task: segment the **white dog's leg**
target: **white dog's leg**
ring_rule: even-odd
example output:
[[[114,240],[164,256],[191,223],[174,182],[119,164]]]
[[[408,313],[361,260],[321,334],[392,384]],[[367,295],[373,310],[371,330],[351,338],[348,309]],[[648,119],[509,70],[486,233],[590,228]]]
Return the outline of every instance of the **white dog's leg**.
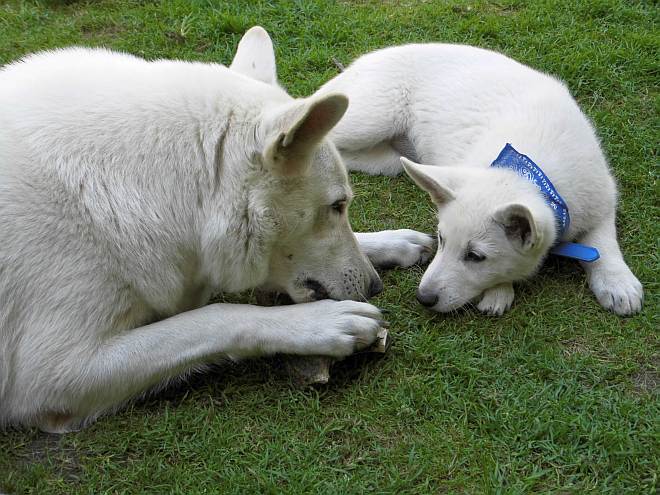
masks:
[[[375,267],[388,268],[396,266],[407,267],[417,264],[427,263],[433,255],[437,243],[433,236],[408,229],[400,229],[369,233],[359,233],[355,234],[362,250]]]
[[[215,304],[179,314],[167,319],[119,334],[102,343],[87,363],[73,363],[70,367],[73,374],[68,381],[68,388],[56,395],[66,397],[65,412],[47,415],[39,426],[46,431],[61,432],[71,431],[108,410],[151,388],[178,376],[195,367],[224,358],[239,358],[279,353],[344,357],[374,342],[381,323],[381,313],[375,306],[361,302],[325,300],[288,306],[272,307],[226,304]]]
[[[477,305],[478,310],[484,313],[494,315],[501,315],[511,307],[515,296],[515,292],[511,283],[504,283],[488,289],[484,292],[480,301]]]
[[[382,142],[372,147],[354,150],[350,149],[341,149],[339,150],[346,165],[349,170],[364,172],[370,174],[380,174],[392,176],[400,174],[403,169],[400,159],[401,154],[392,147],[389,143]]]
[[[596,247],[600,253],[600,259],[591,263],[582,263],[588,277],[589,285],[600,304],[605,308],[623,316],[638,313],[642,309],[643,295],[643,287],[624,261],[616,237],[615,219],[611,217],[581,239],[582,243]]]

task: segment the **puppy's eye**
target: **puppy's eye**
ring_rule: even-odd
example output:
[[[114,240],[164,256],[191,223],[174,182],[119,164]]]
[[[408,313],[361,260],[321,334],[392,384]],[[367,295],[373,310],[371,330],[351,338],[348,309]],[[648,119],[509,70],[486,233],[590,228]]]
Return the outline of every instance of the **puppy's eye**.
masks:
[[[347,202],[346,200],[338,200],[331,205],[332,210],[340,214],[341,214],[346,210]]]
[[[444,246],[444,239],[440,232],[438,231],[437,235],[438,241],[438,246],[440,246],[440,247]]]
[[[464,258],[465,261],[476,262],[481,262],[485,260],[486,256],[477,252],[473,251],[468,251],[470,252],[467,252]]]

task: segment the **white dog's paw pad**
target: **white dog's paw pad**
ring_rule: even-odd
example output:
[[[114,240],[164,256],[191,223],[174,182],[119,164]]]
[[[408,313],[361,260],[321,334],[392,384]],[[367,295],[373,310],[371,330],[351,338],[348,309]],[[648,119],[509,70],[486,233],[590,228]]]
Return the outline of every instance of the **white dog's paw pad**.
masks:
[[[641,284],[634,275],[627,268],[625,271],[617,272],[608,272],[594,273],[591,278],[590,282],[590,286],[598,301],[604,308],[622,316],[627,316],[637,313],[642,309],[643,299],[643,289]]]
[[[489,315],[501,315],[509,309],[513,302],[515,295],[513,288],[510,284],[504,284],[484,291],[482,298],[477,305],[478,310]]]

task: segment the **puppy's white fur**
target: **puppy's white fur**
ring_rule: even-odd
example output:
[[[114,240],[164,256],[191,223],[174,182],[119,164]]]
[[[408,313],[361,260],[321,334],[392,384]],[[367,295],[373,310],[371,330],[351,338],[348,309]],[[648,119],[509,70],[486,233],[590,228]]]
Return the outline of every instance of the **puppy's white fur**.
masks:
[[[557,239],[555,219],[540,193],[529,182],[509,171],[488,168],[507,142],[539,164],[569,205],[572,224],[561,240],[574,240],[595,246],[601,253],[600,261],[584,264],[591,288],[602,306],[624,316],[641,310],[643,289],[622,258],[615,233],[616,186],[593,128],[563,83],[497,53],[469,46],[435,44],[392,47],[365,55],[320,89],[318,95],[339,91],[348,95],[351,102],[348,112],[330,134],[350,169],[372,173],[395,174],[401,172],[401,154],[436,167],[406,162],[406,171],[420,186],[429,192],[438,206],[440,242],[438,253],[423,277],[417,295],[437,311],[449,311],[476,299],[481,310],[499,315],[511,305],[514,295],[511,283],[533,275]],[[471,261],[470,251],[486,258],[482,262]]]
[[[363,299],[380,281],[351,231],[345,207],[352,197],[346,173],[334,146],[323,138],[344,112],[348,101],[340,94],[295,101],[275,85],[265,84],[219,65],[160,60],[152,62],[104,50],[70,49],[33,55],[0,69],[0,424],[36,425],[45,430],[61,432],[79,428],[136,395],[214,360],[278,353],[344,356],[374,341],[381,316],[376,307],[356,301],[312,301],[320,290],[333,299]],[[271,308],[226,304],[203,305],[214,291],[239,291],[258,286],[287,292],[299,305]]]

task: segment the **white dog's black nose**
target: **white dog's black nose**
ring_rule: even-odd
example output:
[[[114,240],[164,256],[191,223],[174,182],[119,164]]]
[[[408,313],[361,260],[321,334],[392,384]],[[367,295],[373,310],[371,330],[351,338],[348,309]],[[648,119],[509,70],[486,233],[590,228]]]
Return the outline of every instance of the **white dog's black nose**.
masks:
[[[370,284],[368,297],[369,296],[371,298],[381,293],[383,289],[383,284],[380,278],[376,277],[377,278],[373,278]]]
[[[434,306],[438,302],[438,298],[437,294],[432,293],[423,291],[418,288],[416,292],[416,297],[419,302],[426,307],[430,307]]]
[[[311,279],[307,279],[304,283],[305,287],[313,291],[313,299],[318,301],[319,300],[330,298],[327,289],[319,282],[315,280]]]

